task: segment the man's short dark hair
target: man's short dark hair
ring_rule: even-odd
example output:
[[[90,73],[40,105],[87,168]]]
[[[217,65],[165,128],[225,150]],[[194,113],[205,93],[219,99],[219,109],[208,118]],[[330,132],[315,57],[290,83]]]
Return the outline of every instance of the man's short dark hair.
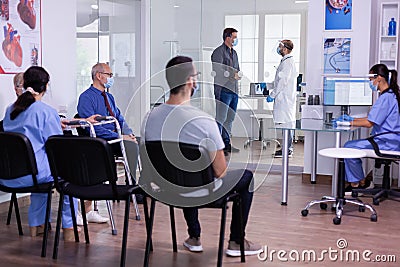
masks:
[[[170,94],[178,94],[185,84],[190,75],[194,74],[193,61],[190,57],[182,56],[176,56],[169,61],[166,66],[166,79],[168,84],[170,88]]]
[[[227,37],[231,37],[233,33],[238,32],[236,29],[232,28],[225,28],[223,32],[223,40],[224,42]]]

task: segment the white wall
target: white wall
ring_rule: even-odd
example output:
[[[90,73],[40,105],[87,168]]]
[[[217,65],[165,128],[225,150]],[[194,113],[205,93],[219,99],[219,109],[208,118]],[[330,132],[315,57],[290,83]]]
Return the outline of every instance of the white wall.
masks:
[[[75,73],[76,65],[76,33],[75,29],[76,21],[76,1],[64,1],[42,0],[42,65],[50,74],[50,81],[51,87],[49,91],[45,96],[43,101],[48,103],[58,110],[60,106],[68,106],[68,110],[73,113],[72,109],[76,110],[76,95],[75,91],[76,85],[76,77]],[[0,117],[3,118],[6,107],[16,99],[13,89],[12,74],[0,75],[0,83],[3,87],[0,91]]]
[[[313,0],[309,1],[308,20],[308,32],[313,34],[308,34],[307,45],[306,71],[307,75],[306,81],[307,85],[306,90],[307,94],[322,94],[322,89],[323,79],[322,75],[323,57],[323,38],[334,37],[350,37],[352,42],[351,47],[351,75],[356,76],[367,75],[370,67],[370,42],[371,30],[370,25],[377,22],[371,22],[371,0],[353,0],[352,14],[353,18],[352,23],[352,30],[340,32],[336,31],[324,31],[324,17],[325,1]],[[306,138],[304,148],[304,173],[310,173],[311,152],[310,133],[305,133]],[[320,174],[333,174],[333,160],[318,156],[318,165],[317,172]],[[318,137],[318,149],[334,146],[334,135],[330,133],[320,133]],[[352,108],[352,114],[366,114],[368,110],[367,108]],[[328,111],[333,111],[336,116],[339,112],[338,107]],[[343,137],[344,142],[348,137]],[[363,131],[364,136],[367,133]]]

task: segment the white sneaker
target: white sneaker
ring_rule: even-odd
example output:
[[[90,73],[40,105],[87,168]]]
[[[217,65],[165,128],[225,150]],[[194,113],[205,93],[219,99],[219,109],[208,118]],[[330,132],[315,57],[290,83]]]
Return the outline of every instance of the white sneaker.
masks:
[[[83,226],[83,220],[82,215],[80,211],[78,211],[76,215],[76,224],[79,226]]]
[[[100,215],[98,211],[89,211],[86,215],[87,221],[91,223],[106,223],[110,220],[109,219]]]

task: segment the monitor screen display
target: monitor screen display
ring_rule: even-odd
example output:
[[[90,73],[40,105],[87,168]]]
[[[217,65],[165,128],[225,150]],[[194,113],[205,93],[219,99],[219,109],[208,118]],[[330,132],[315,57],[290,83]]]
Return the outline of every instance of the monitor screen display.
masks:
[[[372,105],[372,91],[369,87],[369,78],[339,77],[324,77],[323,94],[323,105],[344,106],[367,106]]]
[[[267,87],[266,82],[261,82],[257,83],[250,83],[250,90],[249,95],[252,96],[261,96],[266,95],[268,94],[266,88],[267,90]]]

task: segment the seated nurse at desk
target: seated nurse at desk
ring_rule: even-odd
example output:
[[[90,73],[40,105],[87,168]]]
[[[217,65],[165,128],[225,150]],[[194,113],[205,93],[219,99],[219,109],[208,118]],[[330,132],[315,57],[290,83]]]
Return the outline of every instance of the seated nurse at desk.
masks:
[[[382,64],[375,64],[370,70],[370,88],[374,91],[379,91],[379,97],[371,109],[366,118],[353,118],[345,114],[339,118],[339,121],[345,121],[351,126],[365,127],[372,128],[371,135],[387,132],[400,131],[400,98],[399,87],[397,83],[397,71],[388,69],[386,65]],[[372,183],[364,180],[364,174],[361,159],[345,159],[345,168],[346,180],[351,183],[346,189],[346,193],[350,195],[353,188],[370,188]],[[393,134],[387,134],[375,138],[380,150],[400,150],[400,144],[399,135]],[[348,148],[365,149],[373,149],[369,141],[365,139],[349,141],[345,143],[344,147]]]

